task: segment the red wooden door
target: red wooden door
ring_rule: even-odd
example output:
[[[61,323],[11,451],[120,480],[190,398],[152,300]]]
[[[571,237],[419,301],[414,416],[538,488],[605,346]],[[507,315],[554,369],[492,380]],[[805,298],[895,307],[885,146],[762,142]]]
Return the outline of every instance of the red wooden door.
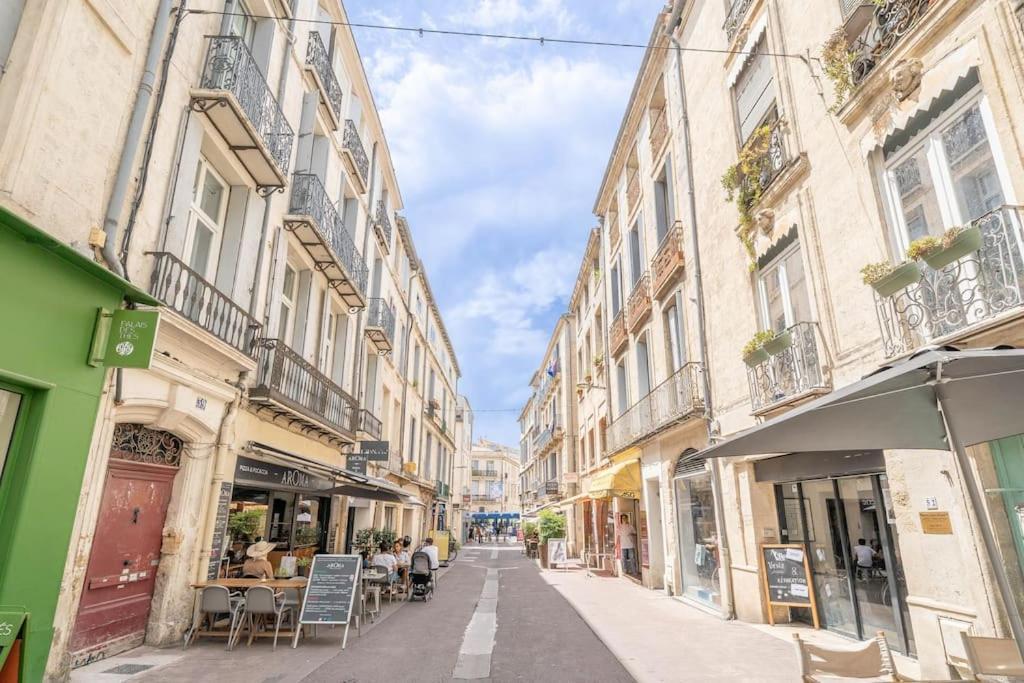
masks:
[[[80,651],[130,635],[144,636],[146,628],[160,555],[163,528],[176,468],[146,464],[111,458],[74,632],[71,639],[71,651]]]

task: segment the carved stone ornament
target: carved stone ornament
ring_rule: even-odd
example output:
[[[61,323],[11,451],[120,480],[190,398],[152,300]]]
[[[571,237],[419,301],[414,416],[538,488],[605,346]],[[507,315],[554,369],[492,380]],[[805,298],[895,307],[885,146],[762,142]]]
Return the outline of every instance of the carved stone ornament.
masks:
[[[890,81],[893,92],[899,101],[905,100],[920,85],[923,68],[922,60],[916,59],[903,59],[896,63],[890,71]]]
[[[756,212],[754,218],[756,230],[760,234],[767,236],[771,234],[775,224],[775,211],[769,208],[762,208]]]

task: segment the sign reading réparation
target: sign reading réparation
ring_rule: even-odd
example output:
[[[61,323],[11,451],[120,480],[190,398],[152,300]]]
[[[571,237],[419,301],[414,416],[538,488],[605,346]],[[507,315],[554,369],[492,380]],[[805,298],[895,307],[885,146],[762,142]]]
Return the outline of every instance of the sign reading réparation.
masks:
[[[815,628],[819,628],[815,596],[807,554],[802,544],[762,544],[761,549],[761,570],[763,587],[767,602],[773,605],[797,607],[809,607],[814,623]],[[774,626],[772,610],[768,609],[769,619]]]
[[[208,580],[212,580],[218,577],[225,544],[230,505],[233,488],[232,482],[222,482],[218,497],[210,557],[207,576]]]

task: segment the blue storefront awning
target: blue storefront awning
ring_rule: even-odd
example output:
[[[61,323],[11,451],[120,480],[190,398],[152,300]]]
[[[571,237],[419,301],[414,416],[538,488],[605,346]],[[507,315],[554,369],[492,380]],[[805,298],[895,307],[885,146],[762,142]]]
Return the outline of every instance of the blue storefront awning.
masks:
[[[470,514],[474,520],[491,519],[499,519],[506,520],[519,519],[519,513],[515,513],[507,512],[503,513],[497,512],[474,512]]]

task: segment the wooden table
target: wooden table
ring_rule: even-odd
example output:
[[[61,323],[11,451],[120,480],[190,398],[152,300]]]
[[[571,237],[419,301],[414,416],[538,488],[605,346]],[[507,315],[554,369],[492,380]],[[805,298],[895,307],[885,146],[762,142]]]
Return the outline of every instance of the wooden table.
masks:
[[[295,617],[296,623],[299,616],[298,612],[301,608],[301,593],[307,586],[308,580],[303,577],[286,579],[270,579],[266,580],[247,578],[223,578],[209,581],[192,583],[192,588],[201,589],[207,586],[221,586],[231,589],[245,589],[256,586],[265,586],[277,591],[287,588],[294,588],[300,590],[300,604],[291,608],[296,611]],[[229,634],[224,631],[198,631],[194,637],[205,636],[224,637]],[[280,630],[279,637],[290,638],[296,633],[292,630]],[[273,632],[260,632],[255,634],[256,637],[274,637]],[[194,620],[199,606],[199,594],[197,591],[194,609]]]

